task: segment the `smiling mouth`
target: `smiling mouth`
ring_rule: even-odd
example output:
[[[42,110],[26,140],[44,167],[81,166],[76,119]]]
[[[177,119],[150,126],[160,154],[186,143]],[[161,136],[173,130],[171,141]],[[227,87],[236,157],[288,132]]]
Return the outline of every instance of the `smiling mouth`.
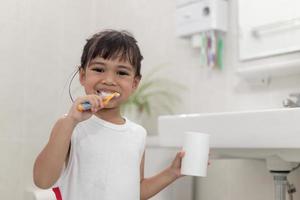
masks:
[[[97,95],[98,95],[104,98],[104,100],[108,99],[111,100],[109,99],[115,98],[120,96],[120,93],[111,91],[103,91],[97,90]]]

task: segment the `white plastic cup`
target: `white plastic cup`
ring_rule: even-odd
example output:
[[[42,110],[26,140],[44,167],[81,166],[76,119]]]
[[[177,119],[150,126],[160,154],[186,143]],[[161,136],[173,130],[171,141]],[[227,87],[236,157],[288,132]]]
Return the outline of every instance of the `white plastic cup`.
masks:
[[[207,168],[209,156],[209,135],[204,133],[196,132],[189,131],[184,133],[184,138],[183,149],[185,152],[185,154],[182,160],[181,167],[181,174],[186,175],[195,176],[206,177],[207,175]]]

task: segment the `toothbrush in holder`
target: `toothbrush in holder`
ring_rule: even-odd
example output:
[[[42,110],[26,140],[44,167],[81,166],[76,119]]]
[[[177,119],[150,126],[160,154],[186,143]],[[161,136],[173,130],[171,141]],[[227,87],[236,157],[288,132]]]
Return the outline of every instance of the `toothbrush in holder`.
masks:
[[[120,95],[119,93],[115,92],[111,94],[103,94],[104,97],[102,101],[104,105],[107,105],[111,99],[113,99],[115,97],[119,97]],[[91,104],[87,101],[85,102],[84,102],[78,105],[77,109],[79,110],[77,111],[83,112],[91,109]]]

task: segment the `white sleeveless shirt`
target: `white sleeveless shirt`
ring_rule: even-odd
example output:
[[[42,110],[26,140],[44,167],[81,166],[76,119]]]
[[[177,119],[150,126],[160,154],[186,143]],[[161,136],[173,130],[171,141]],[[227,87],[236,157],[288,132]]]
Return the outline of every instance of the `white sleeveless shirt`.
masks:
[[[127,119],[124,125],[116,125],[103,120],[93,115],[91,118],[78,124],[75,129],[72,136],[69,161],[61,176],[55,185],[60,192],[62,200],[140,200],[140,164],[145,147],[146,131],[143,127],[132,122]]]

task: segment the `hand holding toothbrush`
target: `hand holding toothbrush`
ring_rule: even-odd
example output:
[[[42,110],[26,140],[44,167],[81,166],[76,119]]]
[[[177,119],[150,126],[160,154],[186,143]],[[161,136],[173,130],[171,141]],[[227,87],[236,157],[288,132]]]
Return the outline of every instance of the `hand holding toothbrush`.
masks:
[[[102,92],[100,96],[103,98],[100,102],[100,104],[101,102],[104,106],[108,104],[110,100],[116,97],[119,97],[120,95],[120,94],[116,92],[112,93],[108,93]],[[90,110],[92,107],[91,103],[88,101],[86,101],[78,105],[78,107],[77,107],[79,111],[83,112],[84,111]]]
[[[95,113],[102,109],[114,98],[116,98],[120,96],[120,94],[116,92],[112,93],[105,93],[103,92],[99,94],[93,94],[84,96],[79,98],[75,100],[68,114],[68,116],[72,118],[76,123],[78,123],[85,120],[89,118]]]

